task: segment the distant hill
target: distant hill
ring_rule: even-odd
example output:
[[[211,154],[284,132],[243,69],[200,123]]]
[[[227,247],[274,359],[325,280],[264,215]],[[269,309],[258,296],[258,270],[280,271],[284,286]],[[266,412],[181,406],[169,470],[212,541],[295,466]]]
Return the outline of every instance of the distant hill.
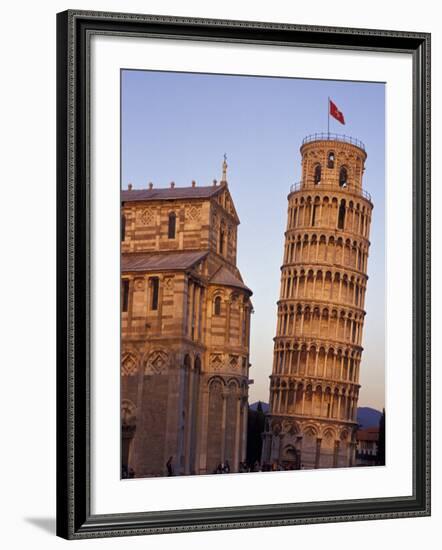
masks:
[[[361,429],[365,429],[373,427],[378,427],[380,418],[382,413],[375,409],[368,407],[358,407],[357,412],[357,421],[361,428]]]
[[[269,410],[269,404],[261,401],[261,406],[264,413],[267,413]],[[254,411],[256,411],[258,406],[259,401],[257,402],[255,402],[249,405],[249,408]]]

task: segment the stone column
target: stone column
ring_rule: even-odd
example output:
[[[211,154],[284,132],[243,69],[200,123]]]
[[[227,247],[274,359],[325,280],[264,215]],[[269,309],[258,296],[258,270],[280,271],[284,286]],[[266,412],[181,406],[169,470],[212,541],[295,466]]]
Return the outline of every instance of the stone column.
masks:
[[[234,459],[232,467],[234,473],[239,471],[239,466],[241,450],[241,397],[237,395],[236,402],[236,411],[235,434]]]
[[[321,445],[322,439],[323,438],[318,437],[317,436],[316,445],[315,465],[315,469],[319,468],[320,464]]]
[[[205,385],[201,393],[201,410],[202,412],[200,420],[200,429],[198,434],[196,459],[198,467],[197,473],[206,473],[207,469],[207,448],[208,426],[209,404],[209,392],[206,379],[200,383]]]
[[[192,335],[193,318],[194,314],[194,297],[195,285],[190,279],[188,285],[189,298],[188,319],[187,329],[188,334],[187,334],[191,339]]]
[[[268,462],[270,461],[271,443],[271,435],[269,432],[265,431],[262,435],[262,446],[261,461],[261,465],[263,465]]]
[[[298,348],[297,362],[296,369],[297,374],[299,374],[300,366],[301,350],[302,349]]]
[[[314,376],[317,377],[318,373],[318,365],[319,353],[319,349],[316,349],[315,366]]]
[[[242,419],[241,452],[241,461],[246,461],[247,440],[247,436],[248,414],[248,396],[242,396],[241,401],[241,413]]]
[[[349,444],[349,460],[348,462],[349,466],[353,466],[354,465],[355,453],[356,443],[352,441]]]
[[[201,288],[199,285],[195,285],[195,295],[194,302],[195,300],[194,310],[195,308],[194,315],[194,330],[193,339],[197,341],[199,340],[200,322],[200,306],[201,292]]]
[[[293,390],[293,396],[292,411],[295,412],[295,410],[297,399],[297,385],[298,384],[294,383]]]
[[[281,438],[280,434],[273,434],[272,437],[272,443],[270,461],[275,462],[273,461],[279,462],[280,448],[280,442]]]
[[[224,464],[225,456],[225,448],[226,426],[226,411],[228,392],[224,390],[222,392],[222,409],[221,432],[221,453],[220,462]]]
[[[333,463],[333,465],[334,468],[338,467],[338,459],[339,455],[340,441],[338,440],[337,439],[334,443]]]
[[[195,396],[193,395],[194,377],[194,371],[190,368],[188,374],[188,384],[187,409],[185,412],[185,419],[186,423],[185,432],[185,446],[184,444],[185,454],[184,473],[189,475],[190,471],[191,441],[192,430],[193,408]]]

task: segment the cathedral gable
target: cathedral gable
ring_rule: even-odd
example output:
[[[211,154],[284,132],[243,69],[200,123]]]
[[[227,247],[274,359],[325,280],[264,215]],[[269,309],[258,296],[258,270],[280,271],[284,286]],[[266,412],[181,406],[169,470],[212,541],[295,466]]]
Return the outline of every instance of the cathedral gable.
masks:
[[[222,192],[218,193],[213,200],[224,212],[222,212],[226,214],[232,218],[232,220],[235,224],[239,224],[240,222],[239,218],[234,205],[233,200],[226,185]]]

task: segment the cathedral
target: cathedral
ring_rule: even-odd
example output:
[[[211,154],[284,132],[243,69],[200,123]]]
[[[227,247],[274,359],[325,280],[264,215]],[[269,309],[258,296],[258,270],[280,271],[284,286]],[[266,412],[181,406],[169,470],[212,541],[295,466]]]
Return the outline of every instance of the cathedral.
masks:
[[[277,306],[277,321],[272,374],[270,378],[270,409],[263,438],[262,463],[285,468],[326,468],[352,466],[355,460],[360,364],[363,350],[362,345],[370,227],[373,206],[370,195],[361,187],[366,155],[364,144],[347,136],[316,134],[304,139],[301,147],[302,167],[302,181],[293,185],[288,196],[288,211],[279,299]]]
[[[166,188],[133,189],[130,184],[121,194],[121,451],[122,471],[136,477],[212,473],[219,464],[227,464],[232,472],[238,471],[240,462],[245,461],[248,404],[250,319],[252,311],[251,291],[244,283],[236,264],[238,226],[240,222],[227,184],[227,163],[224,159],[221,181],[209,186],[176,187],[173,182]]]

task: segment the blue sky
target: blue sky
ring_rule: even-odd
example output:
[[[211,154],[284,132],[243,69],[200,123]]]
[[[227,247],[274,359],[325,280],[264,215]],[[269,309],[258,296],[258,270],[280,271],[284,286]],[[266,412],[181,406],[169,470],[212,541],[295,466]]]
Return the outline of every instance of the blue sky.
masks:
[[[209,185],[214,178],[220,179],[223,154],[227,153],[229,186],[241,222],[238,235],[238,264],[245,282],[254,292],[253,300],[255,312],[252,318],[250,378],[255,380],[250,389],[250,402],[260,399],[268,402],[268,378],[272,369],[272,353],[276,322],[276,302],[278,298],[287,206],[287,195],[291,184],[299,180],[301,167],[299,149],[302,140],[306,135],[327,130],[327,97],[331,97],[345,116],[345,127],[331,119],[329,131],[350,135],[364,142],[368,156],[363,186],[372,196],[374,207],[370,239],[371,243],[368,271],[369,277],[366,299],[366,317],[363,342],[364,350],[361,368],[359,406],[384,407],[385,303],[384,183],[385,179],[385,86],[381,83],[372,83],[263,77],[124,70],[122,74],[122,184],[125,189],[130,181],[135,188],[145,188],[151,180],[156,187],[167,187],[172,180],[179,186],[189,186],[194,179],[198,185]]]

